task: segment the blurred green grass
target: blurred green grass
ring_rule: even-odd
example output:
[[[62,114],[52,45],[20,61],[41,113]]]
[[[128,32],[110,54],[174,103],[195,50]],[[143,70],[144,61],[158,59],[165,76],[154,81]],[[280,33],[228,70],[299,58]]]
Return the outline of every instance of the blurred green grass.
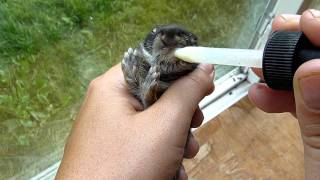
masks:
[[[267,2],[260,2],[259,10],[255,12],[249,10],[256,4],[254,0],[201,0],[197,1],[189,0],[161,0],[157,1],[149,0],[53,0],[49,1],[37,0],[0,0],[0,143],[0,179],[10,177],[25,169],[42,169],[58,159],[57,157],[44,161],[44,165],[34,165],[36,161],[41,161],[50,153],[62,147],[82,98],[91,79],[102,73],[121,60],[123,52],[129,47],[136,46],[154,26],[160,24],[175,23],[183,25],[199,36],[201,44],[209,46],[224,47],[236,47],[243,26],[262,10]]]

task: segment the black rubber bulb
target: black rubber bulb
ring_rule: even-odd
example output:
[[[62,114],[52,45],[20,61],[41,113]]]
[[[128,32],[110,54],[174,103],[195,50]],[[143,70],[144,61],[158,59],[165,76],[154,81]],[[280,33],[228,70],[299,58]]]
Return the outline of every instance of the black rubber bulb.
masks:
[[[273,89],[280,90],[292,90],[293,86],[293,77],[295,73],[299,66],[308,61],[314,59],[320,58],[320,49],[312,44],[302,32],[275,31],[271,36],[266,45],[264,50],[263,61],[263,72],[264,78],[268,86]]]

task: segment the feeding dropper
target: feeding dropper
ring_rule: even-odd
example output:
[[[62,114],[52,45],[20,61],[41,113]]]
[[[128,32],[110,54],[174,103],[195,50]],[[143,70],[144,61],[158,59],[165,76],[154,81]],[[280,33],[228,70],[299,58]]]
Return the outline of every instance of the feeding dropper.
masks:
[[[264,50],[237,49],[221,48],[197,47],[188,47],[177,49],[175,52],[175,56],[184,61],[195,63],[202,63],[226,65],[262,68],[265,81],[270,88],[281,90],[292,90],[293,78],[295,72],[301,64],[312,59],[320,58],[320,48],[314,46],[302,32],[277,31],[273,33],[270,39],[268,40]]]

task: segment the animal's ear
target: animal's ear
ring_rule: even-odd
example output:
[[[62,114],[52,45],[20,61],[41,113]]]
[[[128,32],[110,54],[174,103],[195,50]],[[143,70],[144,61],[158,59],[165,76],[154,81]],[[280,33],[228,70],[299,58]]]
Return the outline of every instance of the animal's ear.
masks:
[[[194,34],[190,32],[189,31],[188,36],[190,39],[191,44],[198,45],[198,37]]]
[[[198,37],[192,33],[191,32],[192,35],[191,36],[194,41],[198,41]]]
[[[151,32],[151,33],[155,34],[161,29],[162,25],[157,25],[155,26],[154,26]]]
[[[195,36],[191,39],[191,43],[195,45],[198,45],[198,38]]]
[[[152,31],[153,34],[154,32],[154,35],[157,31],[157,27],[154,27]]]

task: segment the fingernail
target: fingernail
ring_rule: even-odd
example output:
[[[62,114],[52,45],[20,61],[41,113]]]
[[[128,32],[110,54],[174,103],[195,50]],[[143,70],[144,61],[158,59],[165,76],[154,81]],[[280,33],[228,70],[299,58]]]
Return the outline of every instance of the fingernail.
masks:
[[[211,75],[213,73],[214,67],[213,65],[209,64],[200,64],[198,67],[205,71],[207,74]]]
[[[284,14],[280,15],[281,19],[285,22],[293,19],[296,19],[297,15],[287,14]]]
[[[278,17],[276,22],[278,22],[278,28],[276,29],[281,30],[286,30],[297,31],[299,26],[298,26],[300,19],[301,16],[299,15],[295,15],[283,14],[279,16]]]
[[[281,14],[283,15],[280,15],[280,17],[284,23],[295,23],[300,21],[300,15],[285,14]]]
[[[320,16],[320,11],[313,9],[311,9],[307,11],[312,15],[313,18],[319,18]]]
[[[302,77],[299,81],[300,88],[302,97],[304,101],[306,106],[307,106],[311,109],[316,109],[314,110],[320,109],[320,74],[316,75],[312,75],[304,77]]]

